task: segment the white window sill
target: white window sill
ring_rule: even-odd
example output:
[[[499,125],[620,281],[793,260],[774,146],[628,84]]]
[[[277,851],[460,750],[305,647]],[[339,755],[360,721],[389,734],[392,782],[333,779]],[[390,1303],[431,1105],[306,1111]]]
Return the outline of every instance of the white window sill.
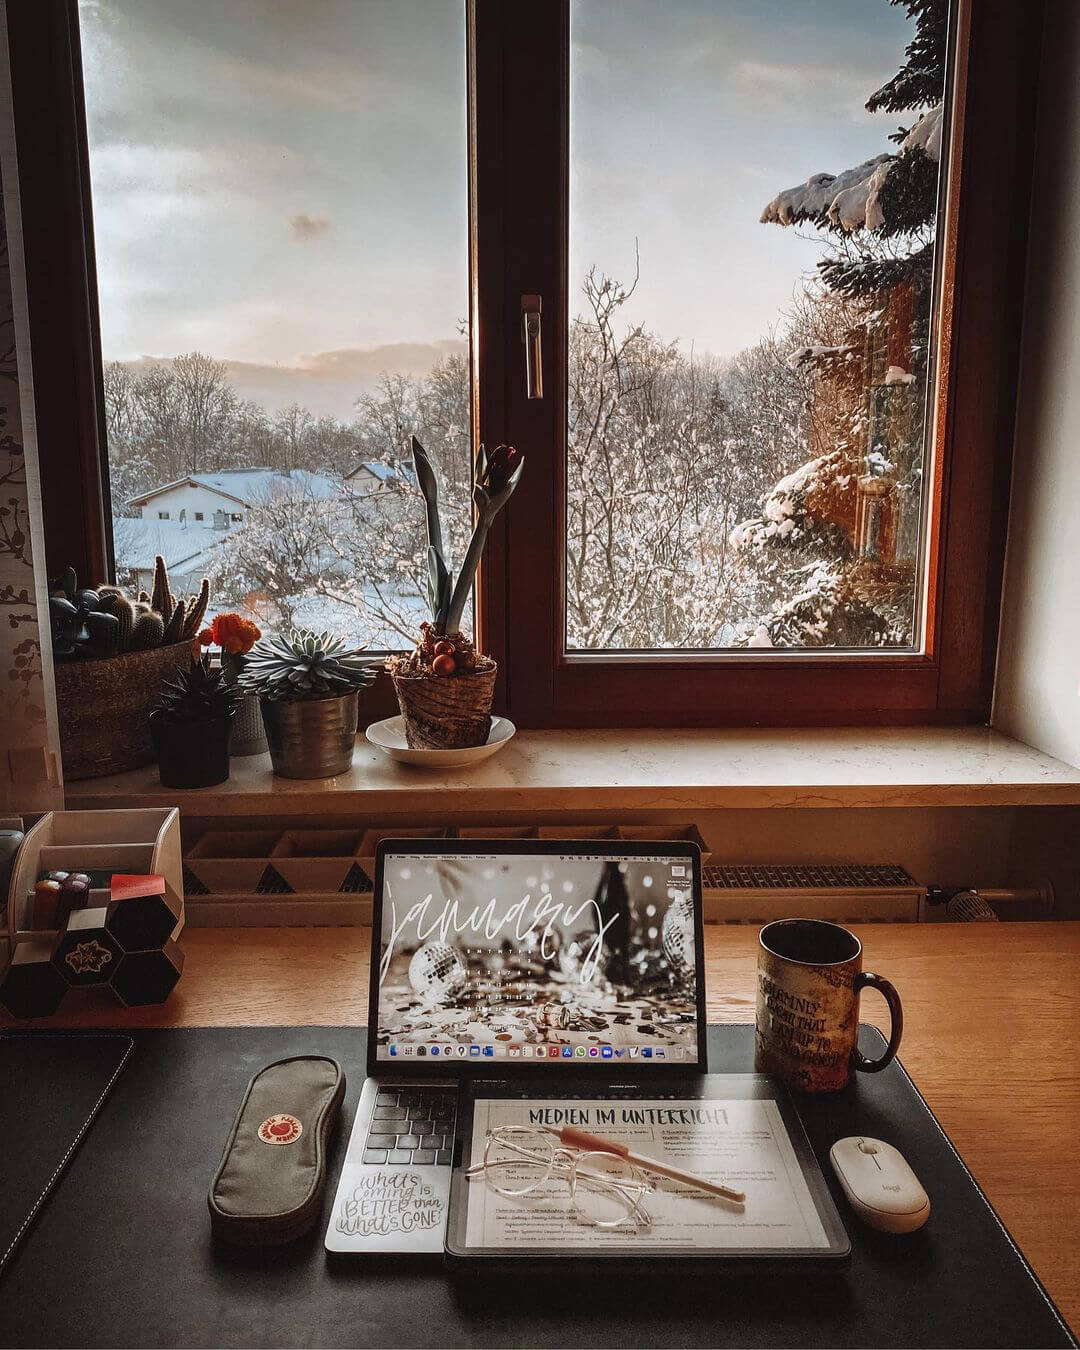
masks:
[[[229,781],[197,792],[161,788],[155,766],[116,776],[67,784],[66,801],[69,810],[178,804],[186,816],[318,815],[324,817],[484,812],[524,818],[539,812],[685,811],[689,820],[705,809],[1053,805],[1080,805],[1080,770],[987,728],[916,728],[540,731],[521,732],[500,754],[471,770],[433,772],[394,763],[359,738],[350,774],[332,780],[300,781],[274,778],[267,755],[233,759]]]

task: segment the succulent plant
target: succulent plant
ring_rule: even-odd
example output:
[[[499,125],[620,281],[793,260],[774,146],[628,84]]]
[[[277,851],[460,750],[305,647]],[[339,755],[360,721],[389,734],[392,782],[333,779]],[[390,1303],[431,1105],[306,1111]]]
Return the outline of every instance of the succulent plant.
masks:
[[[101,596],[93,589],[79,588],[74,570],[70,568],[50,585],[49,603],[54,656],[63,659],[82,655],[99,656],[114,654],[119,646],[119,625],[111,615],[103,611]]]
[[[412,436],[413,461],[418,483],[425,500],[428,543],[428,591],[434,631],[439,634],[458,634],[464,609],[492,523],[515,489],[524,467],[524,456],[512,446],[501,445],[488,457],[482,444],[477,451],[472,497],[478,516],[456,583],[445,559],[439,507],[437,478],[429,457],[418,439]]]
[[[54,657],[59,659],[100,658],[194,639],[209,602],[209,581],[204,577],[198,594],[179,600],[171,593],[166,565],[161,555],[155,559],[154,596],[142,591],[134,602],[120,588],[106,584],[96,589],[79,588],[75,570],[70,567],[50,585],[50,609]]]
[[[225,682],[221,669],[212,669],[208,653],[199,658],[193,658],[187,670],[177,666],[176,676],[163,682],[159,700],[150,716],[172,723],[195,726],[227,718],[235,713],[239,700],[235,686]]]
[[[368,686],[374,679],[378,663],[358,650],[348,648],[344,640],[329,633],[300,629],[289,633],[263,637],[251,648],[239,680],[239,687],[244,694],[255,694],[270,701],[319,699],[347,694]]]

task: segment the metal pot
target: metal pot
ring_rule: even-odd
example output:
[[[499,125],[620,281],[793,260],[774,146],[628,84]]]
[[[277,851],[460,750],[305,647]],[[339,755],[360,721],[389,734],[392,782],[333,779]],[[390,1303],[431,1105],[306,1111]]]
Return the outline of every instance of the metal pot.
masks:
[[[278,776],[300,779],[325,778],[347,773],[351,766],[358,721],[357,694],[353,692],[342,696],[309,700],[259,700],[274,772]]]

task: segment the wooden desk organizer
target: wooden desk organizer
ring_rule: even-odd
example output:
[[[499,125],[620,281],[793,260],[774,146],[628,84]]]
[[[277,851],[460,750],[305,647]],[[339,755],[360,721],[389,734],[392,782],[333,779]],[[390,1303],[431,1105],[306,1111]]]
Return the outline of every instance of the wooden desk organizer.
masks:
[[[46,814],[27,834],[13,868],[8,897],[8,930],[12,959],[0,985],[0,998],[16,1017],[48,1016],[55,1012],[70,986],[106,985],[125,1007],[163,1001],[177,981],[183,966],[183,953],[175,943],[185,923],[179,812],[175,807],[150,809],[56,812]],[[165,895],[115,899],[108,888],[91,889],[85,905],[73,911],[63,931],[30,928],[29,897],[41,874],[53,870],[160,875],[165,881]]]

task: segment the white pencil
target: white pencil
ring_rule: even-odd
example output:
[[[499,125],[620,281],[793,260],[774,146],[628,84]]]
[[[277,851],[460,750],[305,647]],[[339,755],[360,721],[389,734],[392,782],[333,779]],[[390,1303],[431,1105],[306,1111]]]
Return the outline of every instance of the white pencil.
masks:
[[[738,1204],[744,1204],[746,1197],[744,1193],[632,1151],[626,1145],[596,1136],[571,1127],[560,1128],[543,1127],[551,1134],[557,1137],[564,1145],[588,1151],[608,1152],[624,1158],[630,1163],[646,1171],[687,1184]]]

